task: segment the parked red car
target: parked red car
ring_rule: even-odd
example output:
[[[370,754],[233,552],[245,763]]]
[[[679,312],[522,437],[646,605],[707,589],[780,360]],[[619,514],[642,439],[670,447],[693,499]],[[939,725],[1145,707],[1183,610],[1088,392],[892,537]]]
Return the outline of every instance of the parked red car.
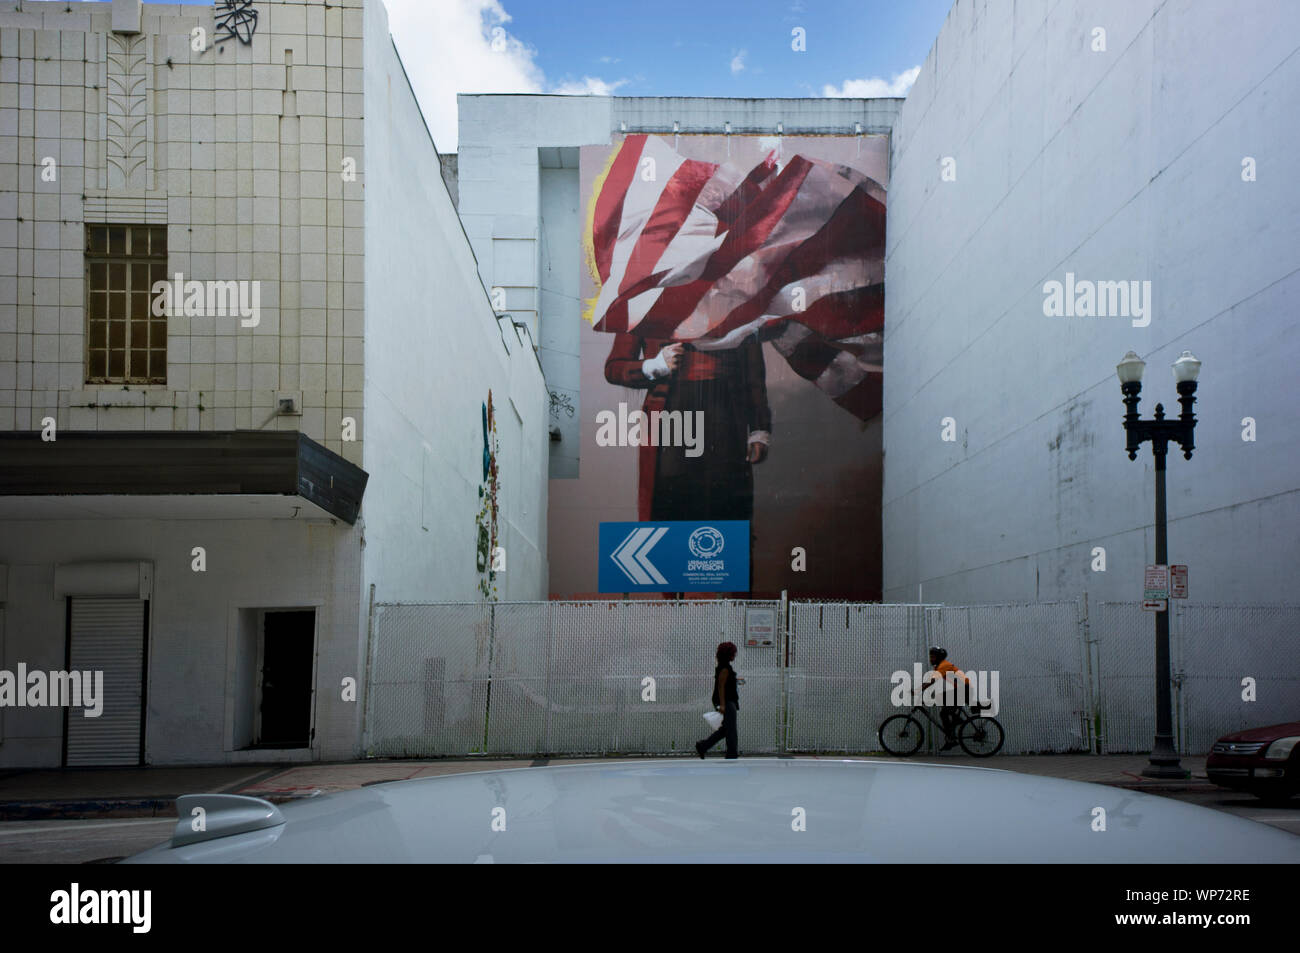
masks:
[[[1209,780],[1221,786],[1250,793],[1267,800],[1285,800],[1300,792],[1300,721],[1229,733],[1215,742],[1207,758],[1206,767]]]

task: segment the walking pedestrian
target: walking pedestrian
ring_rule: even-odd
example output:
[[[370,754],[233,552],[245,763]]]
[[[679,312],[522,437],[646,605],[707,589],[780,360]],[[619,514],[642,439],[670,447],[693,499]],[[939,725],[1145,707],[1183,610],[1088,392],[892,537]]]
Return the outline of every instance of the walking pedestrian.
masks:
[[[737,646],[731,642],[722,642],[717,648],[715,673],[712,700],[715,707],[723,713],[723,723],[709,738],[696,743],[695,747],[700,759],[714,745],[725,737],[726,741],[727,759],[738,759],[736,715],[738,708],[738,698],[737,677],[730,664],[737,654]]]

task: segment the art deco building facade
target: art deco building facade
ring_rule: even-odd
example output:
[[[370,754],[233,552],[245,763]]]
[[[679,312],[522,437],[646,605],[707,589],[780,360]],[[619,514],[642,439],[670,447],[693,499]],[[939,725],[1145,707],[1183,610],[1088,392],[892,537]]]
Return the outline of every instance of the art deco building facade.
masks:
[[[482,598],[479,563],[484,407],[492,401],[500,477],[491,522],[510,571],[492,580],[500,598],[535,598],[545,591],[545,386],[528,333],[496,318],[442,178],[437,154],[391,41],[382,3],[264,1],[203,6],[58,2],[7,5],[0,21],[0,670],[105,670],[105,711],[96,719],[62,708],[0,707],[0,765],[182,763],[351,757],[359,754],[370,597],[391,601]]]

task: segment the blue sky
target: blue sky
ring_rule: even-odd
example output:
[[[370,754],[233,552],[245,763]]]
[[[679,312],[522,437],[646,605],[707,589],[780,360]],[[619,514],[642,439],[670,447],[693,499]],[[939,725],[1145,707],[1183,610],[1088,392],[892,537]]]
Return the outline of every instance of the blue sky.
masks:
[[[832,95],[903,95],[934,41],[953,0],[658,0],[654,5],[637,0],[386,0],[392,32],[440,150],[455,150],[455,93],[460,92],[576,92],[638,96],[798,97]],[[793,28],[806,30],[806,52],[791,50]],[[210,7],[212,0],[181,0]]]
[[[612,80],[627,80],[616,92],[622,95],[821,96],[824,85],[840,86],[847,80],[872,76],[890,78],[922,63],[950,6],[950,0],[761,0],[661,0],[653,5],[626,0],[506,0],[503,5],[513,18],[509,30],[538,50],[536,61],[549,78],[561,81],[598,73]],[[792,28],[806,29],[807,52],[791,51]]]

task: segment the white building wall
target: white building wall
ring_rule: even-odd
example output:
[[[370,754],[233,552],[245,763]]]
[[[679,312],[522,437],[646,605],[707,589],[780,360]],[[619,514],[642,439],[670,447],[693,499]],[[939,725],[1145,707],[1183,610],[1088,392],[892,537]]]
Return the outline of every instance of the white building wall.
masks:
[[[71,430],[297,430],[359,465],[363,442],[342,440],[339,419],[362,410],[362,185],[340,176],[342,157],[361,151],[361,0],[336,0],[329,5],[257,0],[259,17],[251,45],[232,40],[217,48],[213,8],[144,3],[139,34],[112,34],[114,4],[30,0],[0,11],[0,430],[39,430],[46,415]],[[247,328],[235,317],[169,317],[167,384],[129,386],[86,384],[85,223],[167,224],[169,272],[202,281],[259,281],[261,321]],[[300,398],[301,416],[275,416],[281,393]],[[203,28],[209,45],[194,51],[191,30]],[[44,158],[55,159],[56,181],[42,178]]]
[[[439,159],[392,43],[383,5],[366,5],[366,151],[365,393],[367,442],[364,467],[371,475],[363,508],[366,542],[366,584],[375,583],[377,600],[479,600],[476,546],[483,449],[481,408],[491,390],[499,440],[499,545],[505,549],[506,571],[496,577],[498,599],[537,599],[546,596],[546,488],[547,400],[545,382],[528,332],[517,333],[508,320],[496,320],[473,253],[439,172]]]
[[[581,247],[574,237],[579,234],[581,209],[577,152],[577,148],[566,150],[562,168],[541,168],[540,173],[540,268],[538,276],[540,309],[540,353],[551,394],[550,426],[558,431],[560,439],[550,441],[550,475],[554,478],[577,477],[581,436],[580,361],[580,326],[574,318],[580,292]]]
[[[297,429],[370,472],[359,524],[290,525],[278,520],[30,520],[0,523],[0,564],[10,564],[2,664],[63,665],[65,603],[51,592],[54,563],[144,558],[155,562],[155,599],[150,626],[147,756],[154,763],[199,763],[259,757],[230,743],[230,686],[250,671],[239,609],[318,607],[317,739],[306,757],[347,758],[358,755],[362,706],[341,700],[341,679],[365,676],[366,583],[376,583],[378,599],[479,599],[475,551],[481,452],[480,403],[493,391],[501,448],[500,544],[506,548],[507,572],[497,578],[499,598],[540,598],[546,591],[545,385],[529,340],[496,323],[467,240],[439,175],[439,163],[390,42],[383,4],[350,0],[325,4],[261,0],[254,42],[194,52],[189,31],[200,26],[214,37],[212,9],[145,4],[138,40],[113,38],[114,5],[58,2],[0,11],[0,429],[36,430],[48,414],[62,430],[174,430]],[[262,315],[257,328],[241,328],[237,318],[169,318],[168,384],[125,388],[85,385],[84,225],[88,221],[167,224],[170,270],[198,280],[260,280]],[[132,146],[105,128],[105,72],[122,42],[144,56],[130,68],[144,76],[145,166],[129,175],[112,156]],[[6,711],[0,765],[58,764],[62,727],[58,714]],[[301,397],[302,416],[275,417],[276,398],[284,391]],[[58,160],[58,181],[42,181],[39,159],[49,154]],[[207,547],[208,572],[190,572],[192,546]],[[356,160],[357,178],[344,175],[347,159]]]
[[[571,417],[563,410],[548,415],[548,426],[558,426],[561,438],[546,450],[551,477],[576,476],[579,439],[578,287],[580,210],[578,192],[577,145],[608,142],[612,121],[610,96],[459,95],[458,208],[486,286],[500,289],[506,312],[530,325],[537,341],[548,388],[558,402],[567,399],[575,411]]]
[[[66,601],[54,593],[55,564],[107,561],[150,561],[153,565],[153,595],[149,609],[147,658],[146,764],[204,764],[267,759],[267,751],[233,751],[228,736],[234,725],[238,678],[252,678],[253,668],[240,668],[240,609],[315,608],[317,613],[315,738],[310,749],[275,752],[276,759],[344,760],[359,755],[360,705],[342,700],[342,679],[363,676],[357,661],[357,635],[360,610],[360,530],[327,520],[114,520],[0,521],[0,564],[9,566],[1,670],[13,672],[22,661],[30,670],[57,671],[66,667]],[[62,759],[63,708],[7,708],[0,737],[0,767],[58,767]],[[194,572],[190,552],[197,545],[206,549],[206,572]],[[68,717],[83,717],[74,707]]]
[[[1149,419],[1158,400],[1178,413],[1170,365],[1185,348],[1202,360],[1195,456],[1188,462],[1174,448],[1168,461],[1169,560],[1190,565],[1190,595],[1199,602],[1268,602],[1294,599],[1290,572],[1300,556],[1300,422],[1292,408],[1300,344],[1292,302],[1300,292],[1300,134],[1291,118],[1300,113],[1300,7],[1286,3],[1130,0],[1018,4],[957,0],[894,125],[887,252],[884,537],[885,598],[951,602],[1068,598],[1139,599],[1142,566],[1154,560],[1153,465],[1149,443],[1132,463],[1124,451],[1123,408],[1114,366],[1129,348],[1148,361],[1141,411]],[[1145,328],[1119,317],[1045,318],[1043,284],[1069,272],[1084,280],[1151,280],[1154,316]],[[944,417],[955,418],[958,440],[939,440]],[[1244,417],[1257,420],[1258,441],[1242,442]],[[1106,572],[1091,571],[1092,549],[1106,548]],[[1258,162],[1257,182],[1241,179],[1246,155]],[[941,180],[943,157],[956,160],[956,181]],[[1091,49],[1098,26],[1106,32],[1104,53]]]
[[[251,46],[232,40],[217,48],[213,9],[172,4],[33,2],[0,11],[0,430],[40,430],[47,415],[64,431],[296,429],[356,464],[363,460],[363,438],[343,440],[341,418],[362,412],[362,185],[339,176],[343,156],[360,152],[362,125],[362,0],[316,4],[262,0]],[[226,732],[231,606],[319,606],[317,737],[309,756],[344,759],[358,753],[360,706],[340,701],[340,678],[362,675],[360,530],[338,524],[287,528],[273,521],[143,522],[123,519],[85,523],[53,520],[0,523],[0,560],[11,563],[4,650],[6,663],[63,664],[64,602],[50,593],[53,564],[111,557],[154,560],[156,598],[150,629],[147,758],[157,764],[238,760]],[[169,272],[189,279],[260,282],[260,321],[244,328],[237,317],[169,317],[166,385],[87,385],[84,249],[87,222],[167,225]],[[60,715],[9,710],[0,764],[58,764]],[[190,573],[191,546],[208,547],[209,572]],[[275,416],[280,394],[298,397],[302,415]],[[195,51],[190,32],[204,29],[208,47]],[[55,159],[56,179],[42,177],[45,157]],[[140,33],[112,33],[120,25],[139,26]]]

